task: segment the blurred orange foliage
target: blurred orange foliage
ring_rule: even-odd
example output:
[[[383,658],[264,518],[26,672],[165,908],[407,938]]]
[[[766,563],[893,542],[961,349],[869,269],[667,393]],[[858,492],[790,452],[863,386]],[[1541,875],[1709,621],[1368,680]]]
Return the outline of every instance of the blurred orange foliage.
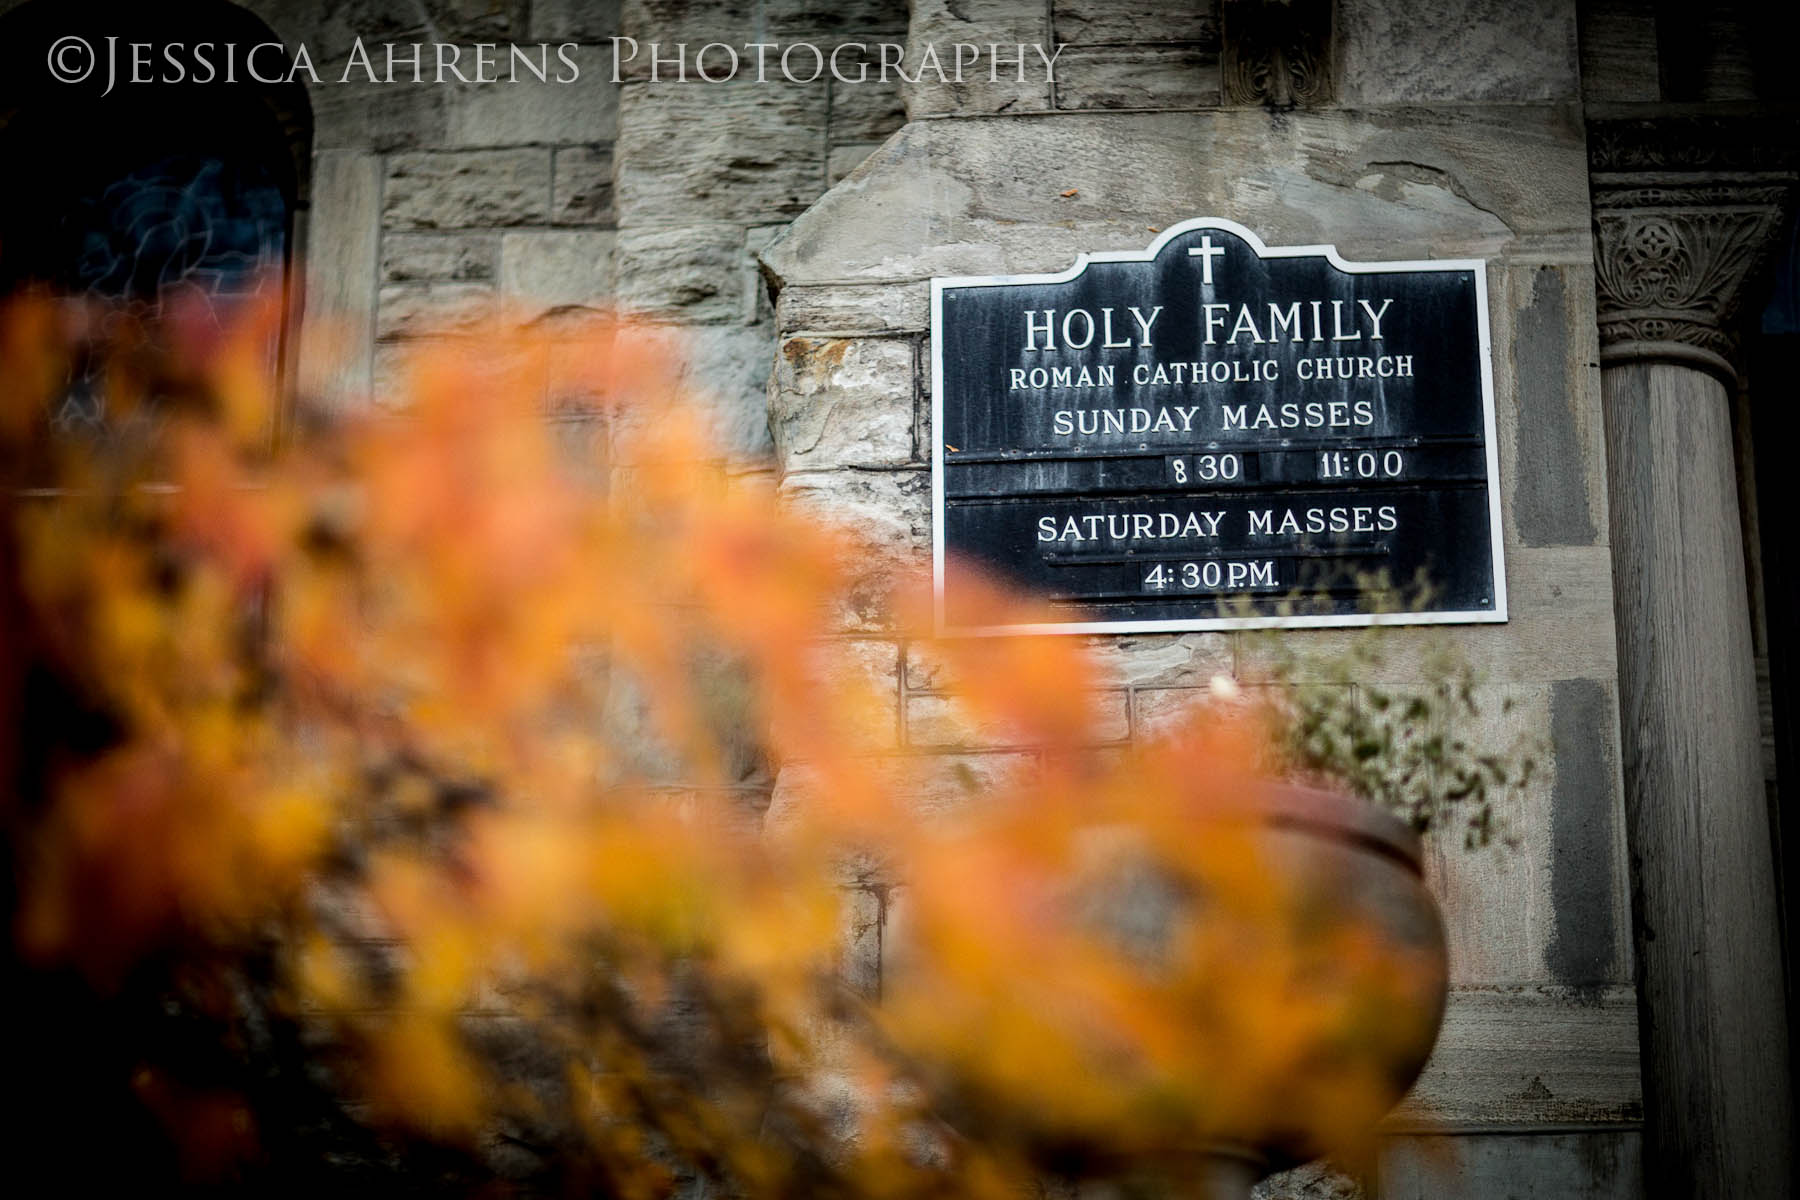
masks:
[[[661,342],[622,322],[547,333],[495,329],[418,349],[381,407],[334,419],[289,410],[264,365],[273,312],[171,354],[114,338],[111,407],[154,410],[154,437],[48,440],[43,420],[82,337],[49,302],[19,301],[4,310],[5,704],[43,703],[30,679],[53,677],[60,700],[6,745],[17,953],[36,970],[72,968],[102,993],[152,959],[210,961],[249,945],[274,947],[274,1013],[324,1040],[340,1092],[388,1130],[477,1143],[498,1127],[538,1130],[566,1184],[655,1197],[698,1175],[751,1195],[1012,1196],[1039,1175],[1157,1174],[1174,1188],[1200,1152],[1224,1142],[1293,1152],[1354,1151],[1396,1096],[1388,1059],[1411,1037],[1429,962],[1356,922],[1331,918],[1316,882],[1272,867],[1246,808],[1264,786],[1262,718],[1230,706],[1199,713],[1177,734],[1138,748],[1095,747],[1095,673],[1079,638],[931,639],[921,585],[854,534],[803,517],[764,476],[727,471]],[[944,757],[894,752],[896,683],[831,630],[846,594],[874,571],[890,594],[882,637],[933,663],[956,722],[1031,749],[960,785]],[[192,1156],[253,1162],[271,1117],[147,1073],[138,1084]],[[845,982],[847,901],[874,903],[883,941],[879,981]],[[573,453],[544,414],[552,400],[615,432]],[[769,810],[744,804],[746,760],[781,772]],[[1028,622],[1032,601],[987,584],[995,624]],[[491,1050],[495,1030],[531,1058]]]

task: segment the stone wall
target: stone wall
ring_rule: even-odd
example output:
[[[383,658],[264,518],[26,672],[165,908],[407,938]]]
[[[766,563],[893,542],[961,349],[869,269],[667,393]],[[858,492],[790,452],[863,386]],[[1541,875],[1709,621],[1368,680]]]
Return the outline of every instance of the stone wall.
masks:
[[[1453,6],[1345,0],[1278,46],[1247,4],[917,3],[913,40],[1067,41],[1056,83],[910,87],[909,124],[764,250],[781,339],[769,414],[784,493],[875,532],[893,567],[926,568],[929,554],[929,277],[1064,270],[1084,251],[1141,250],[1167,224],[1201,214],[1244,222],[1271,245],[1332,243],[1350,260],[1483,257],[1488,260],[1510,622],[1453,630],[1451,639],[1486,679],[1479,698],[1494,736],[1522,732],[1547,748],[1545,768],[1508,822],[1518,848],[1465,853],[1455,832],[1429,847],[1430,872],[1451,929],[1453,997],[1437,1053],[1414,1095],[1390,1123],[1382,1195],[1638,1194],[1641,1104],[1620,778],[1616,674],[1586,159],[1579,109],[1575,5],[1562,0]],[[1214,674],[1255,678],[1254,642],[1233,633],[1091,638],[1116,689],[1099,740],[1142,738],[1201,694]],[[948,714],[936,671],[878,612],[845,612],[841,636],[891,643],[897,752],[941,754],[977,771],[1002,769],[1028,752]],[[1426,634],[1400,631],[1379,683],[1415,682]],[[1329,652],[1352,635],[1307,631],[1305,648]],[[1269,1194],[1303,1194],[1326,1183],[1287,1180]],[[1288,72],[1278,96],[1268,92],[1270,67]]]

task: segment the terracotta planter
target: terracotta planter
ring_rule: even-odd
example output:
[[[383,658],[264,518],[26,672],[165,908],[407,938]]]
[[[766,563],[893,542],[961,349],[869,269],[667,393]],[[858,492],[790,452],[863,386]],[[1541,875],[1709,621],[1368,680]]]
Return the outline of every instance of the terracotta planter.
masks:
[[[1398,818],[1353,797],[1292,785],[1273,785],[1227,819],[1249,823],[1262,865],[1292,889],[1293,902],[1315,916],[1294,915],[1294,920],[1323,919],[1372,935],[1384,954],[1407,962],[1407,970],[1374,978],[1380,961],[1318,963],[1322,989],[1366,989],[1382,996],[1382,1016],[1367,1036],[1320,1047],[1321,1060],[1334,1070],[1348,1067],[1366,1071],[1381,1084],[1384,1111],[1400,1101],[1424,1069],[1441,1026],[1447,994],[1446,938],[1437,904],[1424,884],[1420,838]],[[1317,1128],[1274,1118],[1260,1128],[1244,1128],[1215,1171],[1208,1171],[1215,1197],[1248,1194],[1245,1159],[1262,1163],[1266,1174],[1331,1152]]]

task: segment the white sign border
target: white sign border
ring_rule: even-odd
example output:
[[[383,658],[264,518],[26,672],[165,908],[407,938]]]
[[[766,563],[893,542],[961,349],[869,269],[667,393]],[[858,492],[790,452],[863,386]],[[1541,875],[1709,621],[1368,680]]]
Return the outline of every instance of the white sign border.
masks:
[[[1121,634],[1283,628],[1500,623],[1508,620],[1486,267],[1484,259],[1455,259],[1361,263],[1344,260],[1333,245],[1269,247],[1251,229],[1229,219],[1198,216],[1167,227],[1144,251],[1084,252],[1063,272],[1039,274],[931,277],[932,408],[932,547],[935,633],[939,636],[983,636],[1061,634]],[[1234,617],[1117,621],[1081,621],[951,628],[945,622],[944,467],[943,417],[942,300],[945,289],[1026,284],[1055,284],[1076,279],[1093,262],[1151,262],[1173,238],[1200,229],[1219,229],[1245,240],[1261,259],[1322,256],[1336,268],[1347,273],[1469,271],[1475,282],[1493,575],[1495,596],[1493,609],[1420,612]]]

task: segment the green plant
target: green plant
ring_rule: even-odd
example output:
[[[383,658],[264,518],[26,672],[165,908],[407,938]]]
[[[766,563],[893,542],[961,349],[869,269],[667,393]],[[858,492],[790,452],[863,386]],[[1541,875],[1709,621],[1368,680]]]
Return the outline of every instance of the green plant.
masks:
[[[1322,652],[1314,643],[1271,631],[1253,634],[1252,655],[1265,666],[1278,768],[1288,775],[1332,781],[1399,817],[1421,832],[1461,824],[1467,848],[1486,846],[1498,835],[1508,843],[1503,814],[1528,788],[1543,748],[1532,735],[1494,732],[1486,716],[1511,712],[1513,698],[1484,699],[1476,671],[1442,632],[1407,631],[1407,683],[1382,682],[1395,649],[1393,628],[1376,624]]]

